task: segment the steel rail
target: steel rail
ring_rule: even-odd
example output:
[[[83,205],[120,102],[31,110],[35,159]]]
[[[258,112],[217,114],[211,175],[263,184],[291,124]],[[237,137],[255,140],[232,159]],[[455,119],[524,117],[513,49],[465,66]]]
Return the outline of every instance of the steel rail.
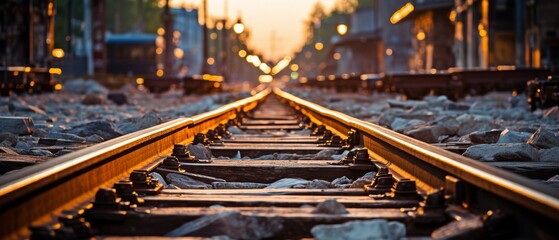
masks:
[[[330,110],[314,103],[302,99],[276,88],[274,93],[286,100],[293,106],[301,111],[315,121],[321,122],[335,129],[339,132],[346,133],[351,129],[357,130],[363,145],[369,149],[378,160],[390,165],[391,169],[395,169],[400,174],[407,177],[411,177],[426,184],[428,188],[437,189],[444,187],[449,187],[449,177],[462,181],[464,191],[472,198],[477,196],[480,210],[491,210],[496,203],[486,203],[492,201],[485,201],[479,199],[492,193],[500,197],[555,221],[559,221],[559,192],[554,189],[537,182],[516,174],[508,172],[472,159],[441,149],[371,123],[360,120],[335,111]],[[474,199],[461,199],[464,201],[458,203],[464,206],[470,205]],[[503,202],[497,199],[498,204]]]
[[[188,118],[181,118],[101,143],[85,149],[52,159],[44,163],[28,167],[13,173],[2,176],[0,180],[0,238],[20,238],[28,233],[27,227],[33,222],[39,223],[50,220],[52,214],[79,204],[94,196],[96,190],[100,187],[108,187],[117,180],[128,175],[132,171],[148,164],[170,152],[174,144],[186,142],[193,139],[195,134],[207,130],[236,117],[237,112],[251,110],[270,93],[271,89],[265,89],[250,97],[223,106],[212,111]]]

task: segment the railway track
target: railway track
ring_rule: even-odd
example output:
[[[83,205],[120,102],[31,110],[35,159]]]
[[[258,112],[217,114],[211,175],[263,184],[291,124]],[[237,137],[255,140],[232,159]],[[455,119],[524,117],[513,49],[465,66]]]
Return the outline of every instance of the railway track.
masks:
[[[421,142],[372,124],[329,110],[276,89],[266,89],[251,97],[191,118],[183,118],[121,137],[3,176],[0,180],[0,237],[5,238],[69,238],[135,236],[186,236],[207,237],[227,235],[232,238],[298,238],[331,233],[319,226],[382,219],[393,223],[374,221],[375,226],[400,226],[408,237],[465,238],[554,238],[559,235],[559,192],[534,181]],[[188,143],[204,144],[214,157],[210,160],[190,157],[185,148]],[[195,183],[193,189],[175,189],[157,180],[158,175],[168,180],[175,179],[174,185]],[[356,179],[375,172],[374,180],[360,184],[345,179]],[[229,135],[225,123],[241,130]]]

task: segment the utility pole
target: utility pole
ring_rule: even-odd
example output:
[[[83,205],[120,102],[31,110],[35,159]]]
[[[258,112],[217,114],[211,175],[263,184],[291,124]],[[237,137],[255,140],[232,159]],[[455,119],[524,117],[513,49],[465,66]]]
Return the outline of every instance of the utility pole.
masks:
[[[203,58],[202,65],[201,74],[209,73],[207,64],[208,52],[208,38],[207,40],[208,34],[208,27],[207,23],[208,19],[208,13],[207,0],[203,0],[203,8],[204,10],[202,30],[202,42],[203,46],[202,50],[203,50],[202,54]]]
[[[164,70],[168,76],[168,74],[173,74],[173,62],[172,60],[173,44],[172,40],[173,36],[173,18],[171,15],[169,5],[169,0],[166,0],[163,13],[161,17],[163,23],[163,27],[165,31],[164,36],[165,41],[164,58]]]
[[[92,4],[91,6],[90,0],[85,0],[83,1],[84,5],[84,16],[85,30],[84,28],[85,49],[87,69],[87,74],[89,75],[93,75],[94,71],[93,61],[92,38],[92,27],[91,10]]]
[[[73,39],[72,32],[72,22],[73,24],[72,17],[72,0],[68,0],[67,7],[67,33],[65,39],[67,43],[67,54],[71,59],[73,55],[72,46],[72,37]]]

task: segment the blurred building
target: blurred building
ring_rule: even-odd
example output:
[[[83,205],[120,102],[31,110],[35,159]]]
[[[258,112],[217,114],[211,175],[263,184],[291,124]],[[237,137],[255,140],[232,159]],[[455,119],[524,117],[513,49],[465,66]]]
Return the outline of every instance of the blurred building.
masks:
[[[331,74],[338,75],[349,73],[379,72],[382,68],[383,64],[382,47],[380,27],[378,20],[378,11],[375,9],[379,6],[360,4],[351,18],[350,28],[348,34],[335,41],[330,49],[326,61],[328,65],[327,71],[322,71],[326,74]]]
[[[171,12],[174,22],[173,27],[174,31],[173,36],[177,43],[177,47],[178,49],[174,57],[178,59],[175,63],[182,73],[188,75],[193,75],[200,74],[200,72],[203,60],[202,47],[202,27],[198,21],[198,10],[194,9],[176,8],[171,8]]]
[[[296,58],[307,76],[372,73],[417,72],[430,72],[452,68],[472,69],[487,68],[502,66],[555,68],[559,66],[559,18],[554,16],[559,10],[559,2],[551,0],[394,0],[390,1],[370,0],[360,0],[348,23],[350,27],[347,35],[336,38],[329,44],[324,44],[327,53],[319,60],[314,60],[312,56],[317,54],[309,43],[300,51]],[[333,29],[332,25],[344,23],[339,19],[325,18],[322,22],[332,21],[330,24],[320,24],[314,32],[323,32],[322,28]],[[319,35],[314,37],[313,42],[321,42]]]
[[[1,1],[0,4],[0,21],[0,66],[17,66],[48,67],[52,58],[51,53],[54,47],[54,31],[55,3],[51,0],[32,0],[28,1],[18,0],[12,1]]]
[[[559,10],[559,5],[557,1],[549,0],[499,0],[491,1],[487,0],[469,1],[456,1],[451,14],[451,19],[455,26],[455,50],[457,54],[456,67],[473,68],[479,67],[484,68],[502,65],[514,65],[518,67],[546,67],[550,68],[559,66],[559,18],[553,15]]]

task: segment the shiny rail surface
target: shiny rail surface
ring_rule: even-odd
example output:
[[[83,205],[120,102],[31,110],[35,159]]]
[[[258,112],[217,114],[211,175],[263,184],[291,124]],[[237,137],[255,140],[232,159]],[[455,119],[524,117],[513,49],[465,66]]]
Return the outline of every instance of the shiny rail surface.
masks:
[[[83,150],[77,151],[51,160],[47,162],[26,168],[0,178],[0,220],[2,224],[0,231],[0,238],[7,236],[17,237],[16,233],[26,233],[26,229],[32,221],[49,220],[52,212],[56,212],[70,207],[94,196],[95,192],[99,187],[108,186],[140,166],[148,164],[170,152],[175,143],[191,141],[196,133],[212,128],[235,117],[237,112],[247,111],[253,108],[269,94],[271,90],[267,89],[251,97],[221,107],[212,111],[189,118],[181,118],[156,126],[101,143]]]
[[[422,204],[417,199],[393,200],[385,197],[378,199],[367,189],[338,189],[314,190],[292,189],[262,189],[164,190],[160,195],[144,196],[145,204],[162,208],[142,217],[144,224],[132,216],[122,229],[158,235],[163,233],[149,231],[150,225],[162,222],[177,223],[168,219],[171,215],[182,221],[213,212],[220,213],[219,209],[200,208],[212,204],[218,204],[250,212],[262,219],[267,219],[268,204],[282,208],[289,224],[313,224],[361,219],[387,219],[406,222],[413,236],[426,236],[416,228],[434,229],[440,226],[423,226],[420,221],[435,222],[429,209],[431,196],[444,196],[444,200],[439,198],[434,216],[457,220],[462,217],[452,209],[483,218],[483,237],[500,236],[503,226],[515,229],[514,238],[553,238],[559,235],[559,192],[526,178],[444,150],[381,127],[320,106],[296,97],[279,89],[266,89],[251,97],[190,118],[182,118],[118,138],[6,175],[0,179],[0,237],[5,238],[17,238],[29,236],[28,225],[49,222],[63,210],[79,208],[92,199],[99,188],[108,187],[137,169],[166,172],[158,167],[176,143],[191,143],[198,133],[204,133],[232,120],[242,122],[238,127],[250,132],[280,129],[299,129],[302,119],[314,126],[322,124],[329,130],[357,147],[365,147],[372,158],[365,169],[373,168],[377,170],[388,167],[396,182],[408,179],[415,181]],[[245,181],[257,178],[264,182],[276,181],[274,174],[286,177],[305,176],[311,178],[327,177],[331,178],[337,174],[356,174],[365,172],[360,164],[331,165],[318,161],[299,162],[279,161],[270,166],[270,162],[250,160],[244,165],[231,160],[215,161],[211,163],[180,163],[180,167],[186,169],[187,173],[218,178],[230,177],[229,181]],[[242,134],[233,139],[224,139],[222,145],[208,145],[212,152],[224,157],[239,154],[252,157],[276,151],[312,152],[321,149],[341,149],[337,147],[316,147],[317,138],[309,136],[294,136],[277,140],[272,136]],[[334,196],[350,210],[348,214],[330,218],[323,216],[316,219],[306,210],[298,210],[301,204],[316,204]],[[263,118],[247,112],[258,109],[260,103],[273,95],[299,112],[300,117],[280,116],[285,113]],[[180,213],[169,213],[164,207],[182,207]],[[130,235],[108,228],[103,233]],[[308,237],[306,232],[282,237]],[[288,228],[293,231],[305,230]]]

